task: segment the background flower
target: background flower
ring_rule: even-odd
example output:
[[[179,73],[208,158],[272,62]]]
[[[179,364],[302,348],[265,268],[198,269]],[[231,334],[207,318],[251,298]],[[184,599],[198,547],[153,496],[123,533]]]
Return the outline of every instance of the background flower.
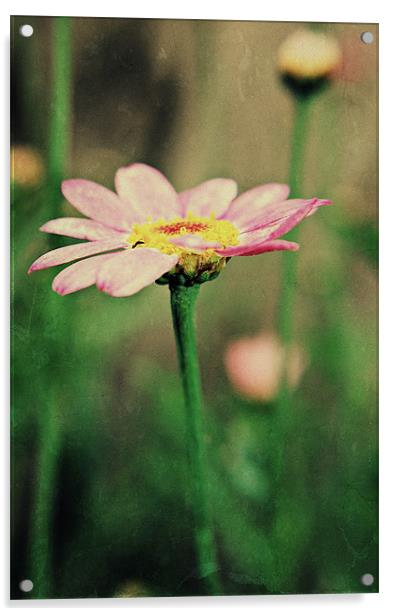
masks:
[[[296,79],[305,80],[312,80],[330,76],[341,64],[342,53],[341,48],[335,37],[332,36],[325,32],[319,32],[306,29],[297,30],[288,36],[282,43],[278,51],[278,68],[280,72]]]
[[[24,145],[16,145],[11,148],[11,153],[10,157],[11,161],[11,181],[24,188],[31,188],[37,186],[42,182],[44,174],[44,164],[40,152],[36,149],[32,147]]]
[[[225,352],[224,359],[228,378],[238,393],[249,399],[265,402],[273,400],[278,392],[284,368],[285,352],[274,332],[263,332],[255,336],[247,337],[232,341],[228,346]],[[286,372],[288,383],[293,389],[298,385],[306,366],[306,358],[299,346],[295,346],[290,349]]]

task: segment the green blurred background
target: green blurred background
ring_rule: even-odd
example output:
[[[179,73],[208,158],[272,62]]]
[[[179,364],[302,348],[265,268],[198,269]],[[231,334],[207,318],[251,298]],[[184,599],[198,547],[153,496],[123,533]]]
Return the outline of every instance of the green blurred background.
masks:
[[[281,253],[232,259],[217,281],[202,286],[198,306],[198,335],[211,472],[210,489],[222,582],[227,594],[377,592],[377,401],[376,397],[377,225],[376,43],[364,46],[359,35],[366,29],[378,35],[376,25],[330,24],[319,27],[335,35],[344,49],[343,70],[314,103],[308,139],[302,196],[331,198],[336,206],[322,210],[301,227],[296,313],[296,340],[308,358],[308,367],[293,398],[286,426],[278,432],[274,404],[246,400],[233,389],[224,368],[224,351],[231,340],[275,328],[279,300]],[[13,267],[12,500],[12,597],[27,598],[19,589],[21,579],[33,579],[32,537],[41,522],[34,521],[40,471],[40,452],[46,443],[53,470],[49,508],[50,529],[46,547],[51,577],[36,596],[79,597],[190,595],[204,592],[196,571],[184,433],[184,410],[171,323],[168,288],[155,285],[130,298],[114,299],[92,288],[61,299],[50,290],[54,270],[27,275],[29,264],[49,248],[73,241],[42,235],[37,228],[54,215],[45,175],[51,114],[51,71],[54,17],[17,17],[13,18],[12,69],[12,143],[34,148],[42,157],[43,178],[18,180],[15,165],[12,198]],[[71,146],[66,176],[87,178],[111,187],[117,167],[138,161],[159,167],[180,190],[215,176],[236,178],[241,190],[270,181],[287,182],[293,114],[292,99],[276,72],[276,51],[286,36],[300,26],[288,23],[73,18],[72,25],[72,113]],[[278,447],[285,447],[284,471],[278,482],[272,480]],[[20,24],[31,23],[35,34],[26,40],[17,33]],[[57,194],[57,216],[75,214]],[[362,574],[373,573],[376,582],[367,588],[360,583]]]

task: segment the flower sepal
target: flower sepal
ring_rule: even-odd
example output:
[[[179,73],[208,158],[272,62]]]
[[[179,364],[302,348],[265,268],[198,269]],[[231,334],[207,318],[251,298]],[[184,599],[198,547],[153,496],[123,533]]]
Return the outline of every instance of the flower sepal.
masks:
[[[296,78],[289,74],[285,74],[281,76],[282,84],[291,91],[294,96],[298,98],[307,98],[315,94],[321,93],[327,88],[330,83],[330,80],[327,76],[315,78],[306,78],[304,79]]]
[[[189,274],[178,272],[165,274],[155,281],[157,285],[182,286],[188,287],[207,282],[214,280],[221,274],[221,269],[213,270],[209,271],[209,270],[194,274]]]

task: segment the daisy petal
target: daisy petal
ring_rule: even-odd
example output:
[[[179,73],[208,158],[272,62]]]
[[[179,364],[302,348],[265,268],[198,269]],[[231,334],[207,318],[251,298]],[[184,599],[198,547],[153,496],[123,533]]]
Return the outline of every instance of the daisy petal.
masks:
[[[193,188],[184,191],[179,194],[179,198],[182,206],[182,215],[185,216],[188,211],[198,216],[209,217],[212,212],[218,218],[224,214],[230,203],[237,196],[237,183],[231,179],[226,179],[216,178],[204,182]]]
[[[38,258],[29,268],[28,273],[38,270],[45,269],[50,267],[59,265],[85,257],[119,248],[127,247],[128,245],[125,241],[114,239],[88,242],[66,246],[52,250]]]
[[[272,183],[258,186],[245,192],[235,199],[230,205],[228,209],[222,217],[232,222],[241,230],[247,229],[250,221],[255,219],[262,211],[268,205],[286,200],[289,194],[289,187],[284,184],[280,184]]]
[[[316,200],[313,199],[308,201],[304,201],[304,205],[300,206],[290,215],[284,218],[280,221],[269,226],[265,225],[252,231],[242,233],[239,237],[240,241],[239,246],[247,245],[276,239],[285,234],[298,224],[315,210],[315,204]]]
[[[176,191],[162,173],[146,164],[136,163],[127,167],[123,167],[118,170],[115,177],[115,186],[118,194],[123,201],[128,204],[133,211],[136,222],[142,222],[151,217],[153,221],[161,218],[170,219],[181,215],[181,206]]]
[[[130,229],[134,221],[130,208],[112,191],[94,182],[80,179],[65,180],[62,184],[62,192],[66,199],[77,209],[82,213],[92,219],[102,223],[106,226],[122,231],[126,231]]]
[[[312,215],[318,207],[325,205],[330,205],[332,202],[328,200],[322,200],[314,198],[312,199],[293,199],[271,204],[267,206],[256,216],[245,222],[242,226],[242,231],[251,231],[255,229],[262,228],[267,225],[271,225],[275,223],[283,220],[291,215],[299,209],[307,205],[311,205],[314,206],[308,215]]]
[[[211,242],[204,239],[196,235],[188,234],[169,240],[174,244],[180,247],[199,252],[209,249],[213,249],[220,248],[221,244],[217,242]]]
[[[315,202],[313,210],[307,215],[310,216],[314,214],[316,210],[317,209],[322,206],[332,205],[333,203],[331,200],[327,199],[321,199],[315,198]]]
[[[99,289],[115,297],[123,297],[132,295],[152,283],[173,268],[176,264],[178,260],[178,256],[174,255],[166,255],[154,249],[146,248],[138,248],[124,251],[116,257],[103,265],[99,271],[97,277],[97,285]]]
[[[52,289],[60,295],[66,295],[88,287],[96,283],[96,275],[100,267],[107,261],[121,253],[117,252],[116,253],[94,256],[77,262],[63,269],[54,279],[52,285]]]
[[[125,235],[96,221],[82,218],[65,217],[51,220],[40,227],[41,231],[75,238],[89,240],[110,239],[121,238]]]
[[[275,240],[289,231],[299,223],[304,218],[309,215],[314,208],[314,204],[315,200],[311,200],[313,203],[308,202],[297,210],[290,216],[281,222],[271,226],[244,233],[240,235],[240,242],[238,246],[232,247],[222,250],[216,250],[217,253],[225,256],[248,255],[252,255],[273,250],[296,250],[299,246],[291,242],[284,242],[288,246],[292,245],[294,247],[278,248],[279,244]],[[274,245],[274,248],[268,248],[269,245]]]
[[[265,252],[289,250],[294,251],[298,250],[299,246],[297,243],[284,240],[270,240],[268,241],[264,241],[241,245],[221,250],[216,250],[216,252],[222,256],[226,256],[230,257],[235,256],[251,256],[260,254]]]

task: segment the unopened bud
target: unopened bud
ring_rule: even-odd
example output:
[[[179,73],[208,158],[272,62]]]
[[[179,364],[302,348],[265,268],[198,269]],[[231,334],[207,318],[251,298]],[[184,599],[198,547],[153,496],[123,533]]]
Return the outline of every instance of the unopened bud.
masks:
[[[41,155],[34,149],[28,146],[17,145],[11,148],[11,180],[20,186],[26,188],[30,188],[39,185],[43,179],[44,171],[44,167]]]
[[[342,57],[341,49],[336,39],[331,35],[324,33],[305,30],[298,30],[285,39],[278,51],[278,60],[277,65],[279,70],[283,77],[289,85],[295,84],[296,87],[302,85],[306,86],[306,91],[309,92],[309,87],[327,80],[340,65]]]

